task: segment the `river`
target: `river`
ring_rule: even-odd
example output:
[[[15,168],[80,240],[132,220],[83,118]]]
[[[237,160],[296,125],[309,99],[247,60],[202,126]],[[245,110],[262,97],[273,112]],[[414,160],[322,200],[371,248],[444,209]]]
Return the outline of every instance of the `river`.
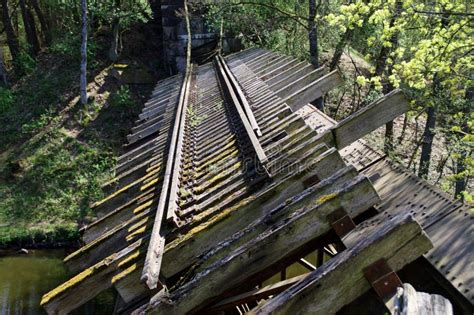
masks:
[[[66,280],[69,276],[61,259],[65,256],[65,250],[29,250],[28,254],[11,254],[5,255],[0,252],[0,315],[30,315],[45,314],[44,310],[39,305],[42,295]],[[94,302],[73,313],[86,315],[99,314],[111,314],[113,310],[113,306],[114,297],[112,292],[107,292],[97,297]]]

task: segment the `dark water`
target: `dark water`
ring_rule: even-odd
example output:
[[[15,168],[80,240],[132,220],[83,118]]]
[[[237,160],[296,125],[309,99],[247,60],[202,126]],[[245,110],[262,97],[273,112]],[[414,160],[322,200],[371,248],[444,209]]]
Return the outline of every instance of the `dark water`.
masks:
[[[0,256],[0,315],[17,315],[29,314],[27,315],[45,314],[44,310],[39,305],[42,295],[58,285],[68,279],[68,274],[63,264],[62,259],[65,253],[63,250],[30,250],[27,255],[12,254]],[[101,296],[91,305],[89,305],[76,312],[79,314],[109,314],[113,308],[113,295],[107,294]]]

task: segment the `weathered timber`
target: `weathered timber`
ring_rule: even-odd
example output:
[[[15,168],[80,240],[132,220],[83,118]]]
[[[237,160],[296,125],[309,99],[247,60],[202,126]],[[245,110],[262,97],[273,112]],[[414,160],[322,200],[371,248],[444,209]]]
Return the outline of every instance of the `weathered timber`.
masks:
[[[308,74],[281,88],[282,89],[275,90],[275,93],[279,96],[284,99],[290,96],[299,91],[303,88],[320,78],[326,73],[325,68],[318,68]]]
[[[244,94],[231,70],[229,68],[224,59],[219,55],[221,64],[224,69],[233,88],[238,97],[240,102],[251,125],[254,131],[259,138],[262,134],[257,122],[252,111],[245,95]]]
[[[269,87],[272,91],[278,90],[297,79],[302,77],[310,73],[314,70],[313,66],[304,62],[298,64],[285,71],[273,78],[266,80],[265,82]]]
[[[253,220],[270,211],[294,195],[319,182],[315,187],[321,194],[325,193],[331,185],[336,185],[356,176],[354,168],[343,168],[343,162],[336,150],[331,150],[317,158],[311,163],[306,163],[307,167],[291,175],[264,189],[256,196],[246,198],[236,205],[227,209],[211,209],[195,218],[195,228],[166,245],[162,268],[163,277],[169,278],[196,261],[197,256],[213,247],[219,240],[225,238],[250,224]],[[311,170],[306,174],[306,169]]]
[[[191,311],[214,296],[236,285],[249,276],[270,265],[276,260],[283,258],[288,251],[315,238],[328,232],[331,228],[327,218],[329,214],[341,205],[341,199],[352,202],[351,215],[356,215],[371,206],[378,201],[378,197],[367,178],[357,177],[338,190],[315,201],[313,206],[303,207],[287,215],[280,216],[279,209],[220,243],[207,253],[202,259],[202,262],[231,247],[232,251],[221,259],[216,261],[196,275],[182,286],[171,292],[169,303],[165,303],[158,294],[159,301],[152,299],[147,310],[152,313],[183,314]],[[242,244],[240,240],[245,240],[247,236],[254,233],[258,234]],[[262,228],[261,234],[255,232]]]
[[[343,148],[358,139],[409,110],[409,104],[404,94],[401,90],[394,90],[381,98],[341,121],[332,129],[334,134],[336,144],[338,149]]]
[[[406,283],[401,287],[399,288],[395,299],[395,304],[393,309],[390,309],[393,315],[453,315],[453,309],[450,301],[440,295],[417,292],[410,284]]]
[[[291,107],[293,111],[297,111],[310,102],[321,97],[326,93],[337,86],[343,83],[343,79],[338,71],[334,71],[311,83],[290,95],[284,98],[284,102]]]
[[[88,268],[69,280],[43,296],[41,304],[49,314],[59,315],[66,314],[77,308],[93,298],[101,292],[111,287],[113,276],[123,268],[127,268],[134,261],[126,257],[134,257],[134,255],[138,255],[143,248],[142,244],[142,240],[134,243],[122,250],[110,256],[93,266]]]
[[[354,300],[369,289],[370,285],[363,275],[363,269],[369,266],[384,257],[393,270],[398,270],[424,253],[433,246],[418,224],[410,216],[401,216],[389,221],[372,233],[367,235],[355,246],[343,251],[299,282],[263,305],[259,306],[249,313],[254,314],[334,314],[343,306]]]
[[[245,303],[254,302],[259,300],[268,298],[269,296],[277,294],[285,290],[301,280],[309,274],[304,274],[299,276],[298,276],[263,287],[228,298],[225,299],[217,303],[208,309],[207,309],[201,313],[210,314],[216,313],[227,310]]]
[[[146,283],[150,289],[156,289],[159,283],[159,276],[162,257],[165,241],[165,232],[162,226],[163,219],[167,217],[166,207],[168,204],[168,196],[174,168],[176,150],[179,135],[184,127],[181,123],[181,116],[185,115],[186,107],[185,99],[191,79],[192,66],[187,71],[181,91],[180,99],[174,124],[171,140],[163,183],[152,232],[146,256],[143,270],[141,280]]]

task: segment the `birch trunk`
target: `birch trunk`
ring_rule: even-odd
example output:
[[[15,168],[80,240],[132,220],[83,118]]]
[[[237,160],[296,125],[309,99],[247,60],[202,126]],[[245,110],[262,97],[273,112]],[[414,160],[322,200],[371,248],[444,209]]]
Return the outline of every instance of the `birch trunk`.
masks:
[[[87,90],[87,40],[88,32],[87,25],[88,27],[87,6],[87,0],[81,0],[82,22],[82,37],[81,50],[80,83],[80,94],[82,104],[87,104],[88,99]]]

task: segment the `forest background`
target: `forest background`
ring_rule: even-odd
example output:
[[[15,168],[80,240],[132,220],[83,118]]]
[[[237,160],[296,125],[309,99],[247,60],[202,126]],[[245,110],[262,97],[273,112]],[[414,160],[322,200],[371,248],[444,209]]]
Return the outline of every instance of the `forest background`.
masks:
[[[0,0],[0,247],[23,246],[58,246],[77,241],[80,228],[94,217],[88,205],[102,196],[101,186],[113,177],[112,170],[129,130],[157,80],[169,75],[163,56],[163,37],[161,0]],[[374,133],[366,140],[414,173],[469,205],[473,206],[474,142],[473,84],[474,64],[473,14],[471,1],[451,0],[431,1],[357,0],[335,1],[310,0],[198,1],[190,1],[192,15],[204,14],[210,29],[227,37],[239,38],[246,47],[262,47],[310,61],[314,66],[340,70],[345,79],[345,84],[314,104],[336,120],[343,119],[393,88],[401,88],[411,99],[411,109],[407,114]],[[87,81],[79,79],[81,70]]]

